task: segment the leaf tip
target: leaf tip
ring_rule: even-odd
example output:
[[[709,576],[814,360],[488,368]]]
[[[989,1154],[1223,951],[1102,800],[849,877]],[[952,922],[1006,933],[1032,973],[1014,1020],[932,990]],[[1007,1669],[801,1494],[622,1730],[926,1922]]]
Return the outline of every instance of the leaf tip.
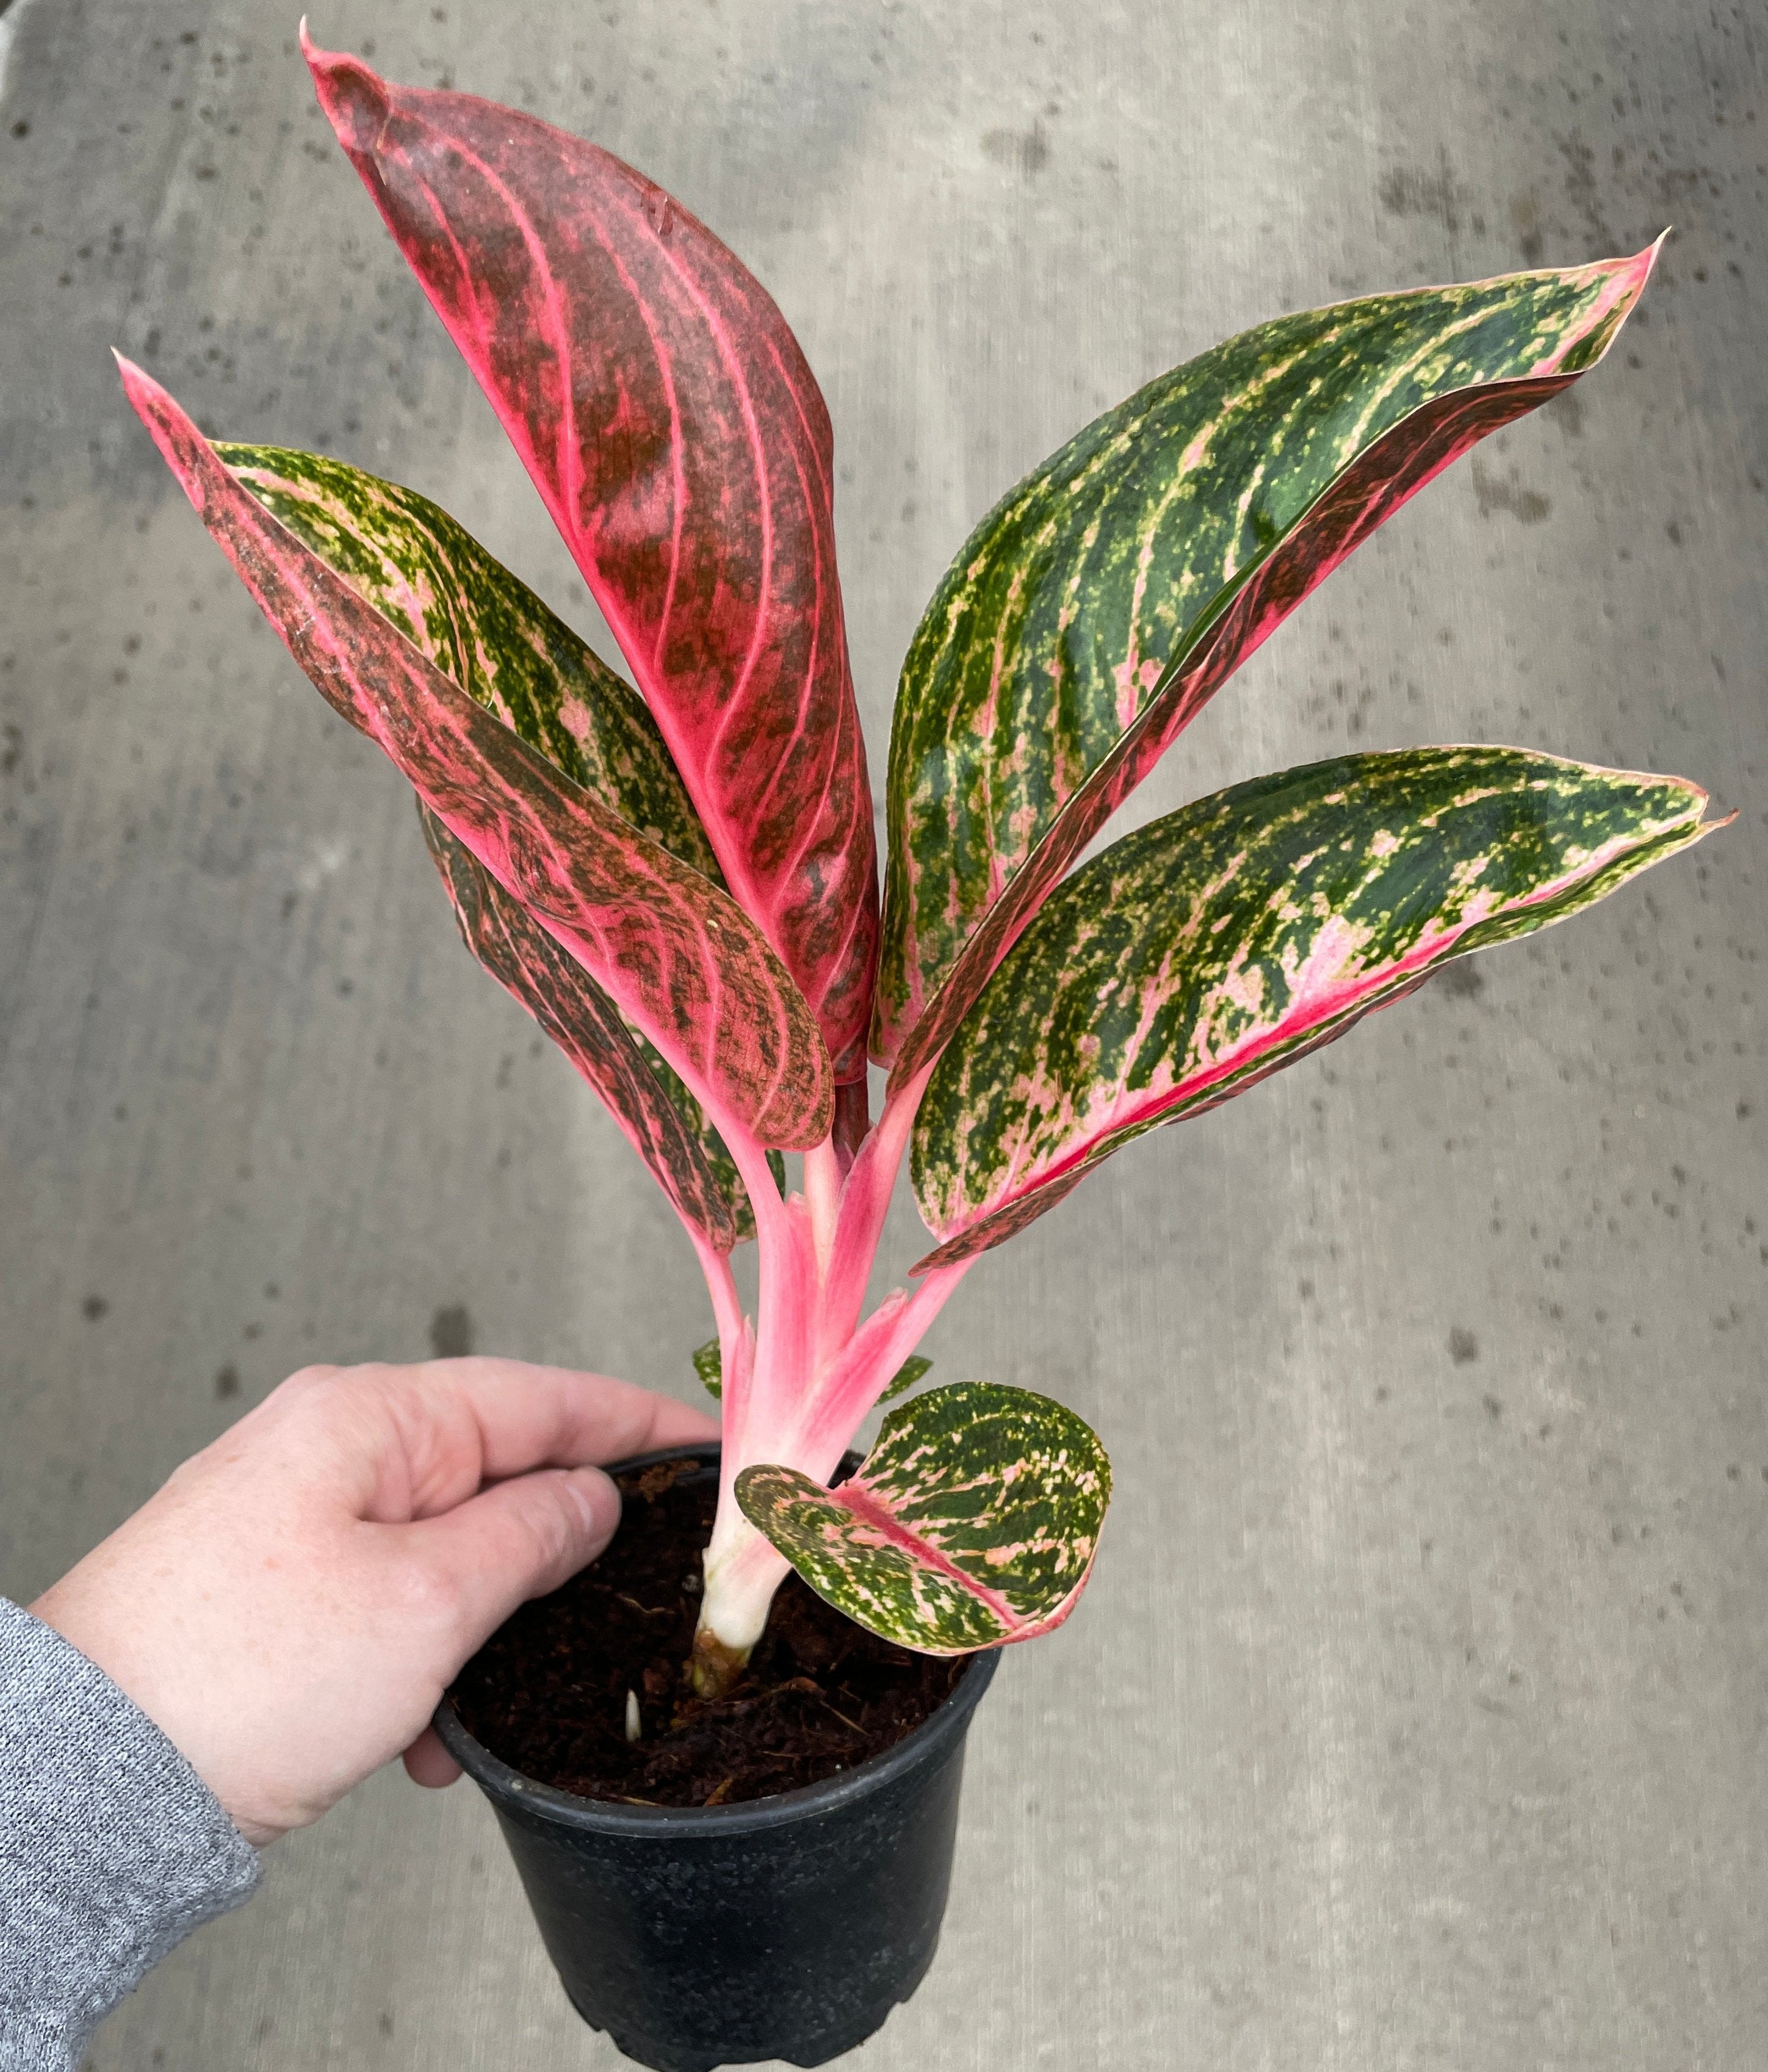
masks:
[[[162,435],[171,428],[184,423],[184,414],[169,393],[148,373],[118,350],[112,348],[124,393],[133,409],[165,450]]]
[[[1640,297],[1653,271],[1665,243],[1671,233],[1671,227],[1667,225],[1647,246],[1620,263],[1616,270],[1629,308]]]
[[[349,54],[324,51],[312,40],[303,16],[300,32],[301,50],[314,80],[317,97],[341,145],[353,157],[372,157],[390,112],[390,97],[384,82],[361,60]]]

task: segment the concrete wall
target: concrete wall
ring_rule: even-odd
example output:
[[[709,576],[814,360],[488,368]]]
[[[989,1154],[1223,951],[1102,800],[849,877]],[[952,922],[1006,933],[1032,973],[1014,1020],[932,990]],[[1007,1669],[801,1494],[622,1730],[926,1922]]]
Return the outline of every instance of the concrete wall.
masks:
[[[1768,1433],[1759,1351],[1768,1276],[1764,906],[1762,30],[1746,8],[1429,0],[993,6],[974,0],[528,0],[521,6],[326,0],[315,31],[410,80],[453,80],[576,127],[647,168],[750,259],[803,336],[835,418],[849,613],[869,735],[881,759],[897,659],[945,559],[996,495],[1084,420],[1154,372],[1264,315],[1371,289],[1606,255],[1678,230],[1622,348],[1577,395],[1496,439],[1408,508],[1274,639],[1170,758],[1138,810],[1346,746],[1492,738],[1694,775],[1741,814],[1734,829],[1562,931],[1486,957],[1222,1113],[1138,1145],[972,1278],[928,1345],[944,1371],[1049,1388],[1096,1423],[1118,1461],[1118,1502],[1089,1603],[1063,1633],[1009,1659],[974,1735],[960,1874],[937,1971],[859,2061],[884,2069],[1737,2068],[1768,2056],[1764,1741],[1768,1714]],[[707,1315],[687,1248],[611,1125],[458,945],[400,780],[311,693],[212,548],[120,398],[105,348],[117,343],[167,380],[212,431],[331,449],[434,494],[581,625],[594,622],[537,502],[319,120],[294,46],[294,0],[14,0],[0,124],[0,1587],[27,1597],[292,1367],[460,1346],[586,1363],[682,1391]],[[613,2065],[556,1992],[486,1811],[385,1777],[273,1858],[263,1896],[182,1950],[97,2038],[102,2072]]]

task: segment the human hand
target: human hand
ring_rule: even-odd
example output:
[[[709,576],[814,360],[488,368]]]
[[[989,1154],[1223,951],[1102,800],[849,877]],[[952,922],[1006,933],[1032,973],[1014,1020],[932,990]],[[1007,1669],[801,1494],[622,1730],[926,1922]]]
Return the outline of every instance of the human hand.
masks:
[[[467,1659],[520,1603],[557,1588],[602,1551],[619,1522],[619,1493],[594,1464],[716,1435],[717,1425],[700,1410],[619,1380],[504,1359],[471,1358],[413,1365],[303,1369],[173,1475],[152,1498],[30,1608],[109,1675],[186,1755],[248,1840],[260,1846],[317,1819],[372,1771],[400,1753],[417,1782],[446,1785],[460,1774],[427,1725],[446,1688]]]

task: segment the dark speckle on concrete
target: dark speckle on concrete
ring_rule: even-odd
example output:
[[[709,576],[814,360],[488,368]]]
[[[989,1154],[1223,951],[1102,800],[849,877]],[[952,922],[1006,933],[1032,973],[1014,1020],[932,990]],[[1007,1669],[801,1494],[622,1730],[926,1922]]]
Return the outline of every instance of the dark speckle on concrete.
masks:
[[[474,1343],[473,1326],[469,1309],[463,1303],[437,1308],[432,1318],[429,1331],[434,1356],[438,1359],[462,1358],[472,1353]]]
[[[1424,216],[1435,220],[1452,235],[1460,228],[1460,195],[1445,156],[1434,172],[1413,167],[1396,167],[1384,174],[1377,183],[1377,195],[1386,213],[1397,216]]]
[[[1558,424],[1565,433],[1573,437],[1581,437],[1584,426],[1584,405],[1575,389],[1566,389],[1544,406],[1544,414]]]
[[[1464,1327],[1456,1326],[1449,1334],[1448,1347],[1453,1363],[1458,1366],[1474,1363],[1478,1357],[1478,1343],[1475,1333]]]
[[[1470,475],[1480,514],[1483,518],[1498,512],[1507,514],[1525,524],[1537,524],[1550,514],[1551,504],[1547,497],[1520,484],[1513,472],[1506,480],[1497,478],[1477,460],[1470,464]]]
[[[1017,170],[1027,179],[1036,176],[1048,162],[1051,147],[1041,120],[1035,121],[1029,130],[996,129],[985,133],[982,139],[983,151],[996,163]]]

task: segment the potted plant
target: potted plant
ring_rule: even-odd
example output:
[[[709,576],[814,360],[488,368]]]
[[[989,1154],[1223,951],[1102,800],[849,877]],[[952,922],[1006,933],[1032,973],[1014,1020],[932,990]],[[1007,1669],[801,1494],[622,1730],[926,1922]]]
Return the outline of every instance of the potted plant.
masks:
[[[334,458],[208,441],[161,387],[124,362],[126,392],[211,531],[320,693],[405,774],[467,944],[594,1087],[669,1198],[705,1270],[717,1335],[697,1359],[722,1403],[722,1449],[630,1468],[629,1515],[690,1497],[712,1520],[700,1572],[685,1578],[680,1685],[627,1688],[623,1733],[635,1742],[745,1703],[778,1590],[789,1574],[888,1650],[953,1665],[897,1742],[796,1790],[722,1796],[700,1780],[676,1807],[553,1787],[491,1753],[447,1706],[441,1725],[499,1808],[559,1967],[582,2012],[641,2060],[672,2069],[783,2055],[814,2064],[869,2034],[925,1971],[943,1909],[963,1731],[1000,1647],[1058,1625],[1086,1585],[1110,1490],[1106,1453],[1081,1419],[1042,1396],[976,1381],[926,1389],[892,1411],[862,1464],[843,1455],[873,1406],[922,1379],[919,1341],[977,1257],[1055,1206],[1132,1137],[1214,1107],[1420,985],[1445,961],[1560,920],[1712,830],[1693,783],[1482,745],[1340,756],[1202,798],[1080,861],[1113,812],[1241,661],[1385,517],[1474,443],[1562,391],[1601,359],[1643,289],[1655,253],[1358,300],[1267,323],[1153,381],[1080,432],[982,520],[935,591],[905,660],[889,750],[883,897],[836,567],[830,425],[804,356],[766,291],[703,225],[637,171],[532,117],[458,92],[405,88],[306,43],[324,112],[539,487],[627,663],[624,680],[433,503]],[[903,1158],[934,1246],[868,1314],[866,1285]],[[746,1314],[730,1256],[757,1241],[759,1299]],[[887,1071],[874,1118],[867,1061]]]

